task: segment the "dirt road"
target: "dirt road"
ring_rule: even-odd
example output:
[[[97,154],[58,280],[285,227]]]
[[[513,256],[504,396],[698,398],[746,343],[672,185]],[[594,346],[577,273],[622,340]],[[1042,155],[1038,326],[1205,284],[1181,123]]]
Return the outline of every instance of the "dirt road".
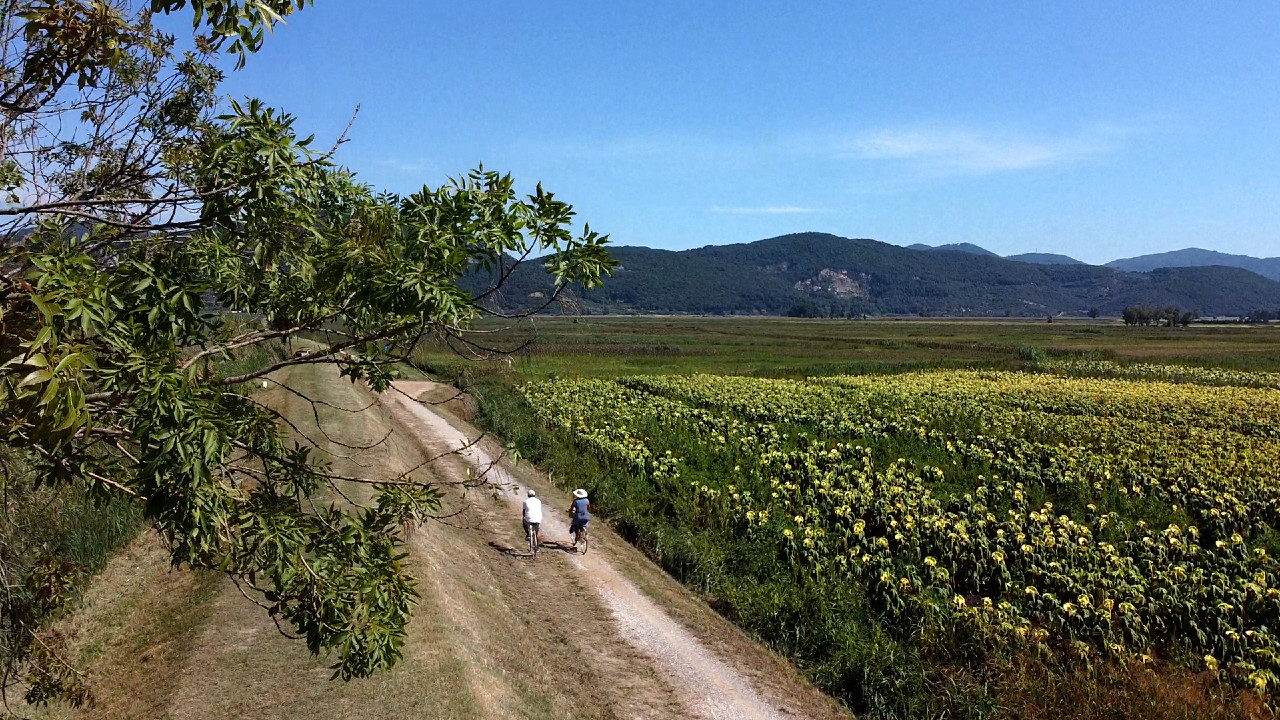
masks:
[[[769,720],[793,717],[795,710],[763,698],[752,685],[731,663],[717,656],[648,597],[631,580],[615,569],[604,551],[599,549],[584,556],[566,556],[571,566],[611,612],[620,635],[655,664],[664,680],[675,688],[689,716],[720,720]],[[471,437],[430,405],[417,402],[418,397],[441,389],[430,382],[401,382],[380,398],[393,416],[418,433],[437,452],[454,451],[475,474],[483,473],[507,502],[512,518],[519,518],[524,484],[501,463],[497,463],[485,443],[473,443]],[[544,539],[569,539],[568,515],[554,508],[569,503],[553,503],[549,485],[537,488],[544,496]]]

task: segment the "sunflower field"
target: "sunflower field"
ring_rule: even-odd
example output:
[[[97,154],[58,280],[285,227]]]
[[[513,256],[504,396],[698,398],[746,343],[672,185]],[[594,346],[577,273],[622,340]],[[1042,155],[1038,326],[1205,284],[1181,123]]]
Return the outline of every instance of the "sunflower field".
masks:
[[[860,589],[874,613],[903,635],[950,656],[1015,652],[1073,662],[1172,663],[1254,692],[1270,705],[1280,694],[1280,549],[1280,393],[1273,378],[1221,372],[1198,383],[1169,370],[1141,368],[1127,377],[1102,366],[1083,378],[1078,367],[1033,372],[954,370],[787,380],[706,375],[629,377],[616,380],[553,379],[526,383],[519,390],[544,427],[589,457],[632,478],[631,494],[644,493],[685,525],[742,539],[792,569],[797,578],[848,583]]]
[[[1153,380],[1221,386],[1236,386],[1280,389],[1280,372],[1246,371],[1183,365],[1174,365],[1151,363],[1137,363],[1123,364],[1107,360],[1051,359],[1037,362],[1038,370],[1074,377],[1103,377]]]

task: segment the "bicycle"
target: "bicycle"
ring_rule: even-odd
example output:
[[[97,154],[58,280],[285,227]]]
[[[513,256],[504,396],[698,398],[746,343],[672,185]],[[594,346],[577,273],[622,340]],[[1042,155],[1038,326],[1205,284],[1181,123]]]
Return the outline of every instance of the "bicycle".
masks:
[[[585,527],[576,531],[574,538],[574,546],[578,554],[584,555],[587,553],[588,545],[587,529]]]
[[[526,523],[525,527],[530,551],[531,557],[536,560],[539,548],[538,535],[538,524],[530,523]]]

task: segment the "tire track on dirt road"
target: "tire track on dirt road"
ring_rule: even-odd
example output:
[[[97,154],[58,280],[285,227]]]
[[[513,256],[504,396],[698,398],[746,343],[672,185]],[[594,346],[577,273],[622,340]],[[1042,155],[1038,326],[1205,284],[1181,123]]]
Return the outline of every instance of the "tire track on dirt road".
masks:
[[[588,586],[594,588],[615,619],[620,636],[650,659],[669,683],[678,690],[691,715],[712,720],[781,720],[795,715],[774,709],[736,668],[714,654],[687,629],[674,620],[598,552],[567,558]],[[512,517],[518,517],[521,500],[514,492],[520,482],[479,443],[475,443],[447,419],[415,399],[440,386],[435,383],[403,381],[379,397],[388,411],[442,451],[453,451],[476,473],[488,472],[486,479],[496,486],[511,508]],[[564,514],[548,507],[544,509],[543,531],[549,536],[568,537],[568,523]]]

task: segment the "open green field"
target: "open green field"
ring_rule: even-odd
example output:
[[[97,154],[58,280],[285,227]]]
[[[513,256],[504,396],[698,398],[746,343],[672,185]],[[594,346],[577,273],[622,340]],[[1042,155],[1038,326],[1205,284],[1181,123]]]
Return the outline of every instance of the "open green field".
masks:
[[[576,318],[540,318],[497,334],[476,336],[478,343],[510,349],[531,343],[516,354],[512,366],[521,376],[614,376],[630,374],[709,372],[771,376],[802,376],[909,369],[915,367],[1016,367],[1037,351],[1050,355],[1078,355],[1105,359],[1188,364],[1259,370],[1280,370],[1280,325],[1195,326],[1184,328],[1128,327],[1116,321],[939,320],[935,319],[816,320],[781,318],[615,317],[588,316]],[[483,372],[480,367],[437,345],[418,357],[439,370]],[[480,325],[486,332],[498,326]]]

